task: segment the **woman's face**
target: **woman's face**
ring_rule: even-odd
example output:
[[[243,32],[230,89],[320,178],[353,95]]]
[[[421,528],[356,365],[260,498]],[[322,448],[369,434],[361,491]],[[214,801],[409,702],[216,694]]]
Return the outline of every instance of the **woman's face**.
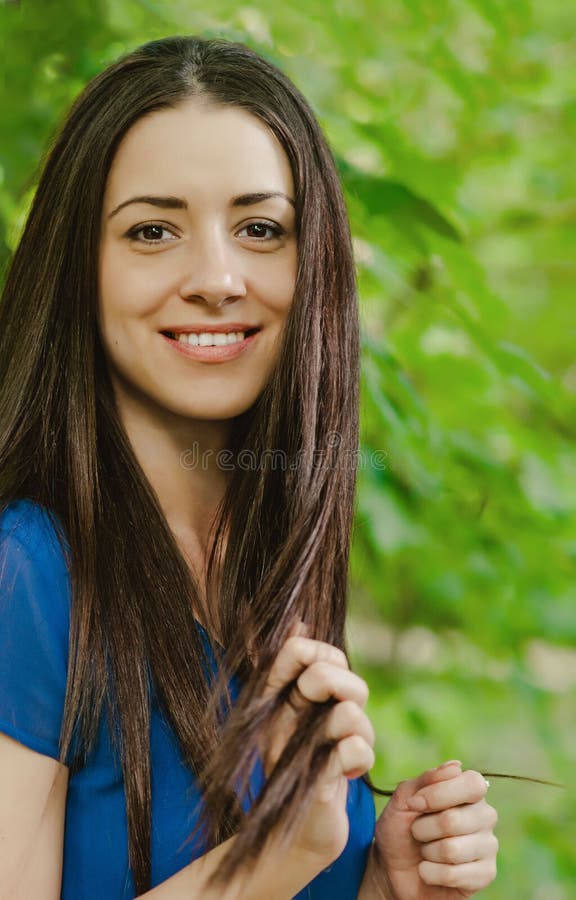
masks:
[[[173,109],[159,111],[138,121],[123,139],[110,170],[104,198],[99,275],[99,326],[119,406],[125,403],[144,412],[156,409],[193,419],[222,420],[241,414],[255,402],[267,381],[277,353],[279,338],[293,297],[297,264],[293,179],[284,149],[263,123],[245,111],[192,99]]]

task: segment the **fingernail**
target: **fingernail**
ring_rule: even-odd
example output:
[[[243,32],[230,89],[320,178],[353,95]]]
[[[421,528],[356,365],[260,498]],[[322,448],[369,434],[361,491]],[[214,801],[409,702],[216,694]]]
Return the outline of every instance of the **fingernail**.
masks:
[[[485,778],[484,780],[487,787],[488,788],[490,787],[490,783],[489,780]]]
[[[421,795],[415,795],[406,801],[409,808],[413,811],[422,812],[427,808],[427,804],[425,798]]]
[[[457,765],[462,766],[462,762],[459,760],[450,760],[446,762],[437,767],[437,771],[448,767],[452,765]]]

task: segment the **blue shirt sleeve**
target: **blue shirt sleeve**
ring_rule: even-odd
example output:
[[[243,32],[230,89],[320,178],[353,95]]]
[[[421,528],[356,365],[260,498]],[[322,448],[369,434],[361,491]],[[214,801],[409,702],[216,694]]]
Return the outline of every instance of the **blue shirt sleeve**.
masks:
[[[29,501],[18,501],[5,509],[0,519],[0,730],[33,750],[57,759],[67,677],[69,630],[69,585],[66,565],[53,524],[47,512],[40,506]]]

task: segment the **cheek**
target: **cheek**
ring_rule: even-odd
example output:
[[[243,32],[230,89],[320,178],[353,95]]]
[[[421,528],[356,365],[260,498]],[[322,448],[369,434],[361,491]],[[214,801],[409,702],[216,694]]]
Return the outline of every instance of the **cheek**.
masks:
[[[163,303],[170,288],[165,272],[160,266],[142,265],[142,261],[127,260],[125,254],[109,251],[102,254],[99,272],[99,303],[100,315],[104,321],[117,321],[125,317],[135,320],[154,314]]]
[[[260,298],[264,305],[274,314],[281,318],[285,317],[293,301],[296,279],[296,260],[294,254],[281,266],[270,267],[269,271],[261,272],[260,283]]]

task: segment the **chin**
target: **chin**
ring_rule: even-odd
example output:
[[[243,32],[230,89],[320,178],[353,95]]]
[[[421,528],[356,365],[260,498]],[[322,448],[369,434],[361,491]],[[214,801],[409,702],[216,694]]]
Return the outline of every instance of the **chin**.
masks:
[[[190,421],[207,422],[220,422],[234,419],[249,409],[249,406],[241,406],[232,408],[228,407],[224,409],[214,409],[207,411],[191,410],[178,413]]]
[[[207,421],[220,421],[233,419],[248,411],[254,405],[263,390],[251,390],[239,392],[234,396],[232,384],[227,391],[224,385],[217,390],[208,392],[194,398],[192,403],[189,396],[186,401],[178,404],[180,414],[192,420]]]
[[[233,419],[248,411],[255,402],[256,398],[244,402],[240,401],[233,403],[217,403],[211,404],[203,403],[202,405],[186,406],[174,411],[179,415],[190,420],[202,421],[206,422],[213,421],[224,421]]]

